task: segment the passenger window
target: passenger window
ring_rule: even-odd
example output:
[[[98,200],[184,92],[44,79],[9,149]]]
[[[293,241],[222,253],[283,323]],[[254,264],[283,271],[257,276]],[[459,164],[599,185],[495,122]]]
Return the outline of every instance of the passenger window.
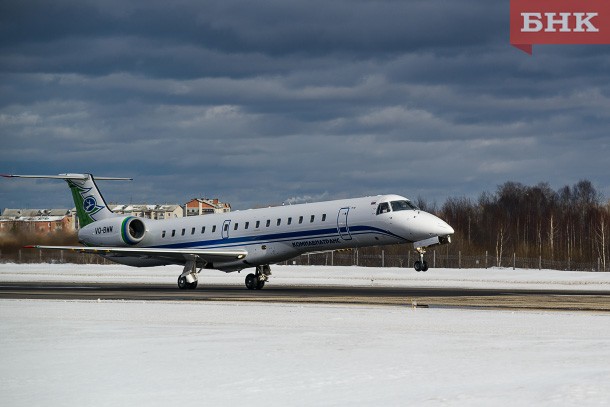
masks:
[[[260,228],[260,221],[256,221],[255,229],[256,227],[256,229]]]
[[[315,215],[311,215],[310,219],[310,223],[313,223],[315,219]]]
[[[224,231],[228,231],[229,225],[230,224],[225,224],[224,227]]]
[[[299,219],[299,224],[302,224],[303,222],[303,216],[300,216]]]
[[[281,219],[277,219],[277,226],[280,226],[281,224]]]
[[[238,228],[238,223],[235,223],[234,228],[235,232]]]
[[[163,231],[162,234],[162,238],[165,238],[166,234],[166,231]]]
[[[196,228],[193,227],[191,231],[191,234],[194,235],[195,233]]]
[[[246,222],[244,228],[246,231],[249,227],[249,222]]]
[[[290,216],[287,220],[287,225],[291,225],[292,221],[292,219]]]
[[[326,221],[326,214],[323,214],[322,217],[322,222]]]
[[[201,234],[204,234],[205,232],[205,226],[203,226],[201,230]]]
[[[377,215],[386,213],[390,212],[390,207],[388,203],[387,202],[383,202],[378,205],[377,211]]]
[[[270,225],[270,220],[267,220],[266,223],[266,227],[269,227]]]
[[[215,233],[216,231],[216,226],[215,224],[212,228],[212,233]]]
[[[174,237],[175,237],[175,232],[177,231],[173,230],[172,229],[172,233],[171,236]]]
[[[181,234],[183,237],[185,234],[185,230],[183,227]]]

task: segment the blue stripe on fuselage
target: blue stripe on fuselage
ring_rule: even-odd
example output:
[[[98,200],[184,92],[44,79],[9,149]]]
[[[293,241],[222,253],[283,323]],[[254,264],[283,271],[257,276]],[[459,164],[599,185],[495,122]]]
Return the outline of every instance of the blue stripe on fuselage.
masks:
[[[296,240],[331,237],[340,237],[336,228],[330,228],[326,229],[320,229],[260,235],[245,236],[234,238],[218,239],[179,243],[156,246],[153,247],[157,248],[170,248],[174,249],[183,248],[212,248],[244,246],[255,244],[263,244],[276,243]],[[349,229],[351,235],[365,235],[371,233],[376,234],[380,234],[396,238],[405,242],[409,242],[409,240],[386,230],[381,229],[369,226],[354,226]]]

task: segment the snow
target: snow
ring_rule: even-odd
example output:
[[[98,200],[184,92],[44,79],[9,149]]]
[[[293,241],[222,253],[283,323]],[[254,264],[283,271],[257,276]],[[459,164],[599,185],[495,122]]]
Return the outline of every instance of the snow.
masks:
[[[453,406],[556,405],[603,406],[610,404],[610,313],[475,310],[372,306],[192,302],[0,300],[0,405],[20,406],[211,405],[384,405]],[[581,273],[528,270],[430,270],[426,274],[396,269],[326,268],[286,267],[274,267],[273,284],[335,284],[370,285],[433,284],[437,286],[515,284],[521,286],[608,289],[609,278],[602,273]],[[118,266],[0,265],[0,281],[14,281],[18,274],[25,280],[43,277],[49,281],[119,281],[149,279],[153,283],[175,283],[180,268],[136,269]],[[243,284],[243,274],[205,273],[206,284]]]
[[[273,265],[270,284],[277,285],[321,286],[348,285],[352,286],[431,287],[523,289],[562,289],[596,291],[610,291],[610,273],[594,272],[501,268],[479,269],[431,269],[426,272],[416,272],[410,268],[381,268],[363,267],[289,266]],[[31,281],[94,283],[110,283],[175,284],[178,276],[183,270],[180,266],[137,268],[118,265],[74,264],[8,264],[0,264],[0,282]],[[245,270],[241,273],[225,273],[215,270],[201,270],[199,285],[244,285],[245,274],[253,270]]]

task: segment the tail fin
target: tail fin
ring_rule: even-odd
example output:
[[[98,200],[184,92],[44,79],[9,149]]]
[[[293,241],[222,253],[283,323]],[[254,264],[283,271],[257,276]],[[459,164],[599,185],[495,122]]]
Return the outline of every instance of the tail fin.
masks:
[[[71,190],[79,221],[81,228],[96,221],[116,216],[108,207],[96,184],[92,174],[61,174],[57,175],[1,175],[5,177],[28,178],[63,179],[67,182]],[[133,180],[130,178],[98,177],[97,180]]]

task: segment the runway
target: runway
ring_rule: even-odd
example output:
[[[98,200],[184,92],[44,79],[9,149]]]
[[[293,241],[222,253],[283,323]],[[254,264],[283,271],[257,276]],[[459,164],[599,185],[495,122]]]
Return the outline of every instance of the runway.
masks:
[[[21,282],[0,282],[0,299],[106,300],[151,301],[227,301],[277,303],[310,303],[382,305],[416,307],[438,307],[512,309],[590,311],[610,311],[610,292],[606,291],[488,289],[377,287],[329,286],[275,286],[269,284],[262,290],[249,291],[244,287],[232,285],[201,285],[195,290],[178,290],[175,285],[154,284],[114,283]]]

